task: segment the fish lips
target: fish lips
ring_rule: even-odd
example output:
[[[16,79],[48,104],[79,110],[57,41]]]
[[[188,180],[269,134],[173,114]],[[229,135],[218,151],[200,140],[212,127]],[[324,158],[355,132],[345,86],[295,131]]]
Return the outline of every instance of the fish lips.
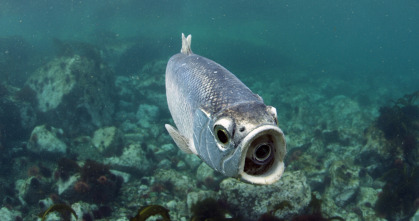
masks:
[[[271,184],[279,180],[284,172],[285,166],[283,161],[286,153],[286,144],[284,134],[280,128],[275,125],[261,125],[253,130],[242,140],[234,153],[224,161],[224,172],[226,175],[235,176],[239,175],[245,181],[256,184]],[[269,163],[265,165],[256,164],[252,163],[248,156],[249,155],[248,151],[253,151],[254,147],[258,145],[261,139],[264,140],[269,139],[270,148],[273,155]],[[249,171],[251,166],[255,166],[258,172],[253,173]]]

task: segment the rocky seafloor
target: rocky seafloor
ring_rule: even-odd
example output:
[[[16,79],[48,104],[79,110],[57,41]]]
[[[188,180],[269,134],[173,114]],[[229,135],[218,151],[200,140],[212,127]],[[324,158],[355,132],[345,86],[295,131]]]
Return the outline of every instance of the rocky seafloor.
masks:
[[[397,94],[398,87],[376,87],[383,79],[358,76],[348,84],[346,80],[328,75],[299,70],[282,73],[261,72],[260,76],[240,77],[254,92],[260,94],[266,103],[277,107],[279,124],[285,133],[287,142],[286,170],[280,181],[270,186],[253,185],[217,174],[196,156],[184,154],[175,145],[164,128],[165,123],[173,123],[167,108],[164,85],[164,73],[167,60],[162,58],[153,59],[136,66],[130,66],[125,73],[114,71],[123,69],[124,63],[116,58],[130,58],[146,51],[134,44],[126,44],[117,48],[101,48],[89,44],[72,42],[64,44],[63,52],[47,60],[30,74],[22,86],[14,86],[4,80],[0,86],[0,193],[2,204],[0,211],[1,220],[41,220],[38,214],[55,204],[69,204],[81,220],[128,220],[136,215],[139,208],[149,205],[160,205],[168,209],[171,220],[205,220],[221,214],[228,220],[325,220],[329,218],[349,220],[411,220],[419,206],[418,138],[419,132],[419,93]],[[74,215],[55,212],[48,215],[45,220],[75,219]],[[159,220],[158,215],[147,220]]]

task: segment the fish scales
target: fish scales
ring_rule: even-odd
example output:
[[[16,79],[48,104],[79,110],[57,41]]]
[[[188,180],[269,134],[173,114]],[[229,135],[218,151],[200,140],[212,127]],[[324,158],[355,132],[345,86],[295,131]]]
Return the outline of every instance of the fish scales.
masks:
[[[209,114],[213,115],[228,107],[239,103],[252,102],[258,102],[262,103],[262,100],[256,95],[234,75],[226,69],[213,61],[201,56],[193,54],[191,55],[181,54],[177,54],[169,60],[167,68],[168,71],[166,75],[168,81],[172,81],[178,86],[173,88],[173,90],[180,90],[176,95],[183,97],[187,97],[191,105],[190,108],[182,110],[186,112],[188,111],[193,112],[199,107],[201,107],[206,110]],[[193,125],[188,125],[186,126],[190,127]]]

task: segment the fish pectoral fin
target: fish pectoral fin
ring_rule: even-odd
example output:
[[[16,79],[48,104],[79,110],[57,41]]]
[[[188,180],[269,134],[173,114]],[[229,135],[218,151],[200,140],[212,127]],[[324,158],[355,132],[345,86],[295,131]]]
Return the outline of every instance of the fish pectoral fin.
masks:
[[[172,126],[168,124],[165,124],[165,127],[169,134],[172,138],[178,147],[184,152],[190,154],[194,153],[191,149],[189,144],[189,140],[184,136],[180,134],[180,133],[177,129]]]

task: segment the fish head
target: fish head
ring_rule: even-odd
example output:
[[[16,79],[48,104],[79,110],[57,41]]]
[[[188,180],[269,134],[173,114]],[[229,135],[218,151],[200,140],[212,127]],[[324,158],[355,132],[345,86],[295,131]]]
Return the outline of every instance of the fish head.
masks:
[[[277,120],[276,109],[259,102],[249,102],[232,106],[221,111],[213,116],[208,117],[206,127],[201,127],[201,142],[195,142],[195,146],[199,145],[198,154],[205,162],[216,170],[227,176],[234,177],[240,177],[244,180],[252,183],[261,184],[271,184],[278,180],[281,176],[284,170],[284,165],[283,161],[286,151],[286,145],[284,135],[280,128],[277,125]]]

